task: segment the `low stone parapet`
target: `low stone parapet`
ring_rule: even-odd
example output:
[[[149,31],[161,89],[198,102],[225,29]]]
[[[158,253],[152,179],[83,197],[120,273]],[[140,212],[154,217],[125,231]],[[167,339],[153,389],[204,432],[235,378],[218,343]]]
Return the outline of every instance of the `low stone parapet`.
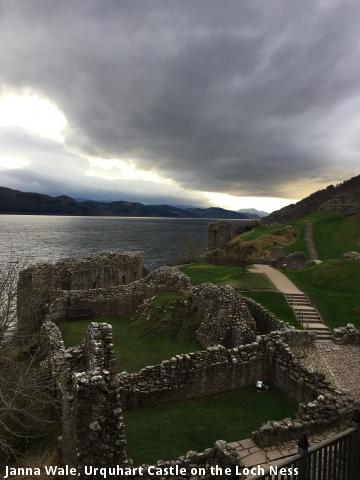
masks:
[[[334,339],[337,343],[344,344],[356,345],[360,345],[360,330],[356,329],[352,324],[350,324],[345,327],[340,327],[333,330]]]

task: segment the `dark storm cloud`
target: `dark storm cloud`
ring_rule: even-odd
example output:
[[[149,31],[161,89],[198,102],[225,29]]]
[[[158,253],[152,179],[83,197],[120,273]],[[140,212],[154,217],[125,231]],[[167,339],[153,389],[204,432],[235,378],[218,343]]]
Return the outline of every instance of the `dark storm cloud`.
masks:
[[[337,158],[329,145],[344,121],[336,114],[343,105],[360,95],[360,58],[358,24],[360,5],[358,1],[274,0],[270,1],[212,0],[183,1],[97,0],[54,1],[48,0],[0,1],[0,42],[3,47],[0,59],[0,80],[3,85],[33,88],[55,101],[64,112],[69,122],[68,143],[90,154],[112,158],[135,158],[140,168],[155,169],[165,176],[177,180],[186,188],[246,195],[281,195],[300,177],[304,180],[344,177],[355,166],[346,158]]]

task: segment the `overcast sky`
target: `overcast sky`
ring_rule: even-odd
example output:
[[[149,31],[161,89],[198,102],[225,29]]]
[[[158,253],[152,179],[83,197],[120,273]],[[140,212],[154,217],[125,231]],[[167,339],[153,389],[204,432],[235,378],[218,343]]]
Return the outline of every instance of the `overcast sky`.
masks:
[[[0,0],[0,185],[23,190],[88,198],[138,200],[147,203],[173,203],[223,206],[234,209],[253,206],[270,211],[334,182],[359,174],[360,126],[360,2],[343,0],[220,0]]]

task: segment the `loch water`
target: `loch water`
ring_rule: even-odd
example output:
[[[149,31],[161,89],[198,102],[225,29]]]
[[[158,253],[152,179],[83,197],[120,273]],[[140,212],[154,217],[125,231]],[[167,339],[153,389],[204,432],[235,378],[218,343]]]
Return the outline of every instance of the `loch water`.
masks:
[[[203,219],[145,218],[113,217],[38,216],[34,215],[0,215],[0,261],[9,257],[11,251],[16,255],[23,254],[29,256],[31,262],[55,260],[71,256],[85,256],[103,251],[136,250],[144,251],[146,268],[153,269],[165,264],[176,262],[186,257],[198,254],[205,250],[207,243],[207,232],[208,224],[215,220]],[[241,219],[233,222],[243,222]]]

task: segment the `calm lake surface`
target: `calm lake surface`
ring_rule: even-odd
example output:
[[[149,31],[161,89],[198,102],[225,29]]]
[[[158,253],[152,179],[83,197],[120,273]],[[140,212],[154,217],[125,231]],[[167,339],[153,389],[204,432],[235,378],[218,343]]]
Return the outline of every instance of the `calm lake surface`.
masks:
[[[29,254],[32,262],[54,260],[71,256],[82,256],[107,250],[111,251],[126,250],[140,250],[145,252],[145,265],[151,269],[181,259],[188,254],[200,254],[207,246],[207,226],[214,220],[204,219],[135,218],[121,217],[78,217],[14,215],[0,215],[0,262],[8,256],[11,249],[17,254],[25,253]],[[240,220],[234,222],[244,222]]]

